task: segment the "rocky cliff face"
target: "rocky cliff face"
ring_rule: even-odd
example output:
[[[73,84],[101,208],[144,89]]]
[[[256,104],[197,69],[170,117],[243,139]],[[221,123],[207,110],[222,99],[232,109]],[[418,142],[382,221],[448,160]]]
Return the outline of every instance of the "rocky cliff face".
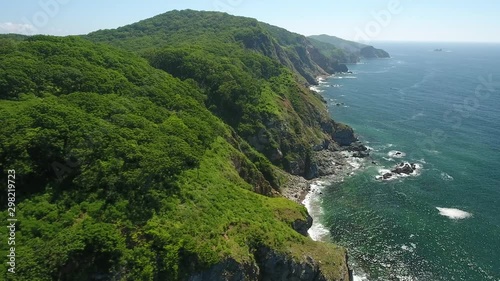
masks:
[[[199,273],[192,276],[187,279],[189,281],[259,281],[261,274],[260,270],[258,266],[255,262],[245,263],[240,263],[233,259],[229,258],[223,262],[213,266],[205,272]]]
[[[256,255],[258,265],[259,264],[261,279],[263,281],[331,281],[349,281],[349,272],[345,266],[345,264],[339,265],[340,269],[338,276],[330,276],[322,270],[322,263],[310,256],[304,256],[300,261],[275,252],[266,248],[260,248]]]
[[[206,271],[192,276],[187,279],[189,281],[352,281],[351,273],[347,266],[347,257],[344,251],[344,257],[343,261],[337,264],[331,262],[318,260],[311,256],[306,255],[298,259],[292,257],[288,255],[276,252],[266,247],[260,247],[254,255],[254,260],[250,262],[238,262],[233,259],[228,259],[223,262],[213,266]],[[330,270],[324,270],[327,265]],[[334,267],[334,272],[330,269]]]

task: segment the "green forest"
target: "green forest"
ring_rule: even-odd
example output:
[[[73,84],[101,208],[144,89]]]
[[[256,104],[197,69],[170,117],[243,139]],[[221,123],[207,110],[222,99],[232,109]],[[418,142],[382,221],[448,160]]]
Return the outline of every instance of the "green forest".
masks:
[[[170,12],[114,30],[102,30],[83,36],[60,37],[0,35],[0,119],[2,123],[0,138],[0,173],[5,180],[9,170],[16,170],[16,275],[9,275],[9,280],[210,280],[192,278],[222,263],[230,263],[246,276],[252,274],[252,265],[263,265],[259,253],[269,251],[299,262],[311,258],[320,262],[320,269],[327,280],[345,280],[345,250],[332,244],[320,244],[297,232],[292,225],[308,219],[307,209],[279,195],[288,173],[311,178],[312,148],[317,145],[339,147],[346,144],[336,139],[338,135],[354,137],[351,128],[330,119],[323,98],[308,88],[318,75],[333,74],[349,55],[332,45],[315,43],[303,36],[247,18],[236,17],[221,13],[188,11]],[[0,219],[6,222],[8,214],[4,203]],[[10,246],[2,243],[0,250],[4,257]],[[1,263],[0,271],[7,272],[7,263]],[[0,200],[8,202],[3,192]]]

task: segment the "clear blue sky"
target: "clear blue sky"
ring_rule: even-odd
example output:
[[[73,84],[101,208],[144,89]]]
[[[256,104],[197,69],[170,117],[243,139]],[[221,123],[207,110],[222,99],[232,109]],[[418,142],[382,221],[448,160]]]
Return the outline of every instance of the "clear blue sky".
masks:
[[[265,22],[280,26],[292,31],[306,35],[319,34],[329,34],[352,40],[357,39],[364,41],[451,41],[500,42],[500,0],[359,0],[355,1],[341,0],[319,0],[315,1],[287,0],[142,0],[0,0],[0,33],[37,33],[57,35],[83,34],[100,29],[114,28],[135,22],[175,9],[216,10],[227,12],[231,14],[252,17]]]

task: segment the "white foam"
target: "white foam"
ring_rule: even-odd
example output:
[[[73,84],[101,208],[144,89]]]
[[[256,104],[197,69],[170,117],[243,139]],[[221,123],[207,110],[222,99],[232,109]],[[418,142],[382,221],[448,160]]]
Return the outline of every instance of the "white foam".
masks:
[[[359,276],[357,275],[353,275],[353,281],[369,281],[369,279],[364,275]]]
[[[355,76],[335,76],[334,79],[357,79],[357,77]]]
[[[394,173],[390,170],[385,168],[382,168],[378,170],[379,174],[376,178],[378,180],[382,180],[389,181],[401,178],[404,178],[412,176],[418,176],[420,175],[423,168],[423,165],[416,163],[414,164],[415,168],[413,172],[409,174],[404,173],[398,174],[399,173]],[[391,173],[391,177],[387,179],[384,179],[383,176],[388,173]],[[409,162],[405,162],[402,164],[407,165],[413,165]],[[387,161],[387,158],[383,158],[386,159]]]
[[[312,240],[317,241],[321,241],[326,239],[330,234],[329,230],[324,226],[321,224],[317,223],[313,223],[313,224],[311,227],[308,231],[308,233]]]
[[[360,169],[362,166],[362,160],[358,158],[349,158],[347,162],[351,167],[352,167],[353,171]]]
[[[305,198],[302,203],[307,209],[309,214],[314,218],[312,227],[308,231],[309,236],[316,241],[320,241],[325,240],[329,237],[330,233],[328,229],[318,221],[318,218],[322,216],[323,212],[321,205],[321,199],[320,195],[325,187],[329,183],[322,181],[316,181],[310,185],[310,191]]]
[[[437,154],[441,154],[441,152],[436,150],[431,150],[425,149],[426,152],[437,155]]]
[[[406,156],[406,153],[399,151],[393,150],[388,153],[388,156],[392,158],[402,158]]]
[[[441,178],[445,181],[452,181],[455,179],[452,176],[444,172],[441,173]]]
[[[315,86],[311,86],[309,89],[315,92],[320,93],[324,92],[324,90],[320,90],[319,87]]]
[[[426,115],[423,113],[418,113],[414,115],[410,118],[413,120],[417,119],[418,117],[422,117]]]
[[[401,248],[401,249],[405,251],[412,252],[414,251],[414,248],[406,245],[402,245]]]
[[[469,218],[472,217],[472,214],[459,209],[451,208],[443,208],[437,207],[435,208],[439,210],[440,215],[448,217],[448,218],[456,220]]]

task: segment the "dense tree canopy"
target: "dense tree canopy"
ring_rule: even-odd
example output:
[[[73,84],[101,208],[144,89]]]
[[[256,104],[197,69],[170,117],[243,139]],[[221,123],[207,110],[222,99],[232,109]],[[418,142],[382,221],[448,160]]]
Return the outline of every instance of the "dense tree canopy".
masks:
[[[272,34],[276,31],[252,19],[233,17],[226,14],[176,11],[115,30],[100,31],[85,37],[17,36],[0,36],[0,119],[3,123],[0,138],[0,174],[5,176],[10,169],[16,170],[17,242],[17,264],[15,280],[182,280],[230,257],[238,261],[252,261],[257,248],[268,247],[291,256],[302,258],[304,249],[316,249],[312,241],[293,230],[291,226],[297,220],[305,220],[305,208],[277,196],[281,180],[279,168],[291,171],[293,166],[300,166],[296,173],[303,173],[312,146],[330,139],[332,132],[324,129],[337,126],[329,118],[321,98],[306,87],[312,76],[327,73],[310,57],[306,57],[301,42],[286,42]],[[311,250],[310,255],[320,255],[324,250]],[[0,219],[5,221],[7,212],[2,212]],[[1,244],[2,254],[7,250],[7,245]],[[0,270],[6,272],[6,264],[2,263]]]

